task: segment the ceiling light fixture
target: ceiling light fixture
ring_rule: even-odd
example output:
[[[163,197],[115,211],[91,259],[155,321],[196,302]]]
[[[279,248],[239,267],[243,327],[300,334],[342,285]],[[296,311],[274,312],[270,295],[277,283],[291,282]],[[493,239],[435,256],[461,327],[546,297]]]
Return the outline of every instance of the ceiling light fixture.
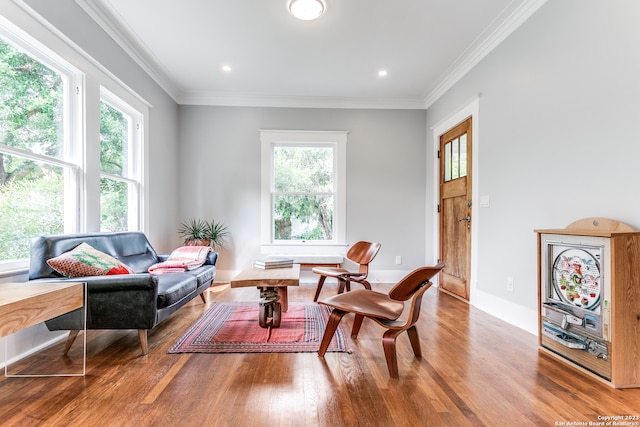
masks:
[[[228,65],[223,65],[222,68],[222,70],[226,72],[230,72],[231,71],[231,67]]]
[[[386,77],[388,74],[387,70],[381,70],[378,72],[378,76],[381,77]]]
[[[324,13],[325,9],[325,3],[321,0],[291,0],[289,4],[289,10],[292,15],[297,18],[301,20],[313,20],[319,17]]]

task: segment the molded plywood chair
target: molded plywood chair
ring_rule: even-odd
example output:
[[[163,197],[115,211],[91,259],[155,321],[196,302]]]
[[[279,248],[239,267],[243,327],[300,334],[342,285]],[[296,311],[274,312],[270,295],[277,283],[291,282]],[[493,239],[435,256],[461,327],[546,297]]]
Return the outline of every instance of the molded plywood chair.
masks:
[[[363,241],[359,241],[352,246],[347,252],[346,257],[360,266],[358,272],[352,272],[343,268],[321,267],[313,267],[312,272],[320,275],[317,286],[314,301],[317,301],[325,280],[329,277],[337,278],[339,283],[338,293],[341,294],[345,289],[350,292],[350,282],[355,282],[360,283],[367,289],[372,289],[369,283],[366,279],[368,275],[368,265],[376,256],[380,248],[381,244]]]
[[[392,378],[398,378],[398,369],[396,349],[396,338],[402,331],[407,331],[412,348],[416,357],[421,357],[421,349],[417,329],[415,325],[419,317],[423,293],[433,284],[430,280],[444,268],[445,264],[441,262],[435,266],[418,268],[409,274],[400,281],[386,294],[365,289],[353,291],[333,296],[318,302],[333,308],[327,324],[319,350],[318,355],[323,357],[343,316],[348,313],[355,313],[351,338],[356,339],[365,316],[369,318],[388,329],[383,336],[383,346],[389,373]],[[407,310],[405,302],[411,301]]]

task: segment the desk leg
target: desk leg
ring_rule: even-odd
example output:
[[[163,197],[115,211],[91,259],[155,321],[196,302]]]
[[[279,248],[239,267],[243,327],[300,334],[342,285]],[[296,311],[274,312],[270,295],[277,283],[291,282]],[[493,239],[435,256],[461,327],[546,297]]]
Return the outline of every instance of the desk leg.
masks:
[[[282,308],[283,313],[288,311],[288,294],[287,289],[289,289],[285,286],[281,287],[278,287],[278,293],[280,297],[280,301]]]

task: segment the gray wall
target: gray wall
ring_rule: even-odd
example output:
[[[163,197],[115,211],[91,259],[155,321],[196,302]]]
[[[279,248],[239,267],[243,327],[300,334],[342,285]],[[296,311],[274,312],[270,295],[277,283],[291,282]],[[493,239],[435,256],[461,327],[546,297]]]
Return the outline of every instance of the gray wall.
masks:
[[[424,111],[410,110],[370,110],[179,106],[181,154],[180,166],[182,179],[180,195],[182,219],[193,217],[214,218],[229,226],[233,238],[221,254],[219,268],[224,271],[243,269],[260,253],[260,146],[259,129],[326,130],[349,130],[347,146],[347,242],[351,244],[358,240],[379,241],[383,247],[371,267],[375,270],[396,270],[405,272],[425,263],[425,144],[426,120]],[[395,255],[403,256],[402,265],[395,265]]]
[[[27,4],[106,68],[125,84],[151,104],[148,133],[149,138],[148,179],[146,184],[149,195],[149,223],[145,230],[151,242],[159,252],[168,252],[176,245],[176,235],[166,230],[176,230],[180,222],[178,215],[179,208],[172,197],[166,196],[178,194],[180,176],[178,161],[178,116],[177,105],[98,25],[72,0],[26,0]]]
[[[480,94],[480,155],[474,167],[480,167],[479,192],[481,196],[490,196],[491,207],[480,209],[476,224],[479,228],[477,289],[492,296],[494,309],[506,302],[521,308],[527,313],[535,312],[537,297],[535,228],[563,228],[574,220],[593,216],[610,217],[640,228],[640,200],[636,195],[640,173],[637,165],[640,154],[637,125],[640,114],[640,25],[640,2],[583,0],[554,0],[547,3],[427,111],[428,128],[432,127],[472,97]],[[514,277],[514,292],[506,292],[507,276]],[[433,135],[427,132],[428,153],[433,150]]]

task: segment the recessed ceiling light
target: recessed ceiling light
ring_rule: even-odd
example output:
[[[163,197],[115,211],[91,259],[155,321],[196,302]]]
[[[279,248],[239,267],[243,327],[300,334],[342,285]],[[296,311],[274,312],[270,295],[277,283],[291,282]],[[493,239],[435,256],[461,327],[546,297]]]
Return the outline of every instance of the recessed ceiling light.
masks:
[[[387,70],[381,70],[378,72],[378,76],[381,77],[386,77],[388,73]]]
[[[297,18],[301,20],[313,20],[319,17],[324,13],[325,9],[325,3],[321,0],[291,0],[289,4],[289,10],[292,15]]]
[[[226,72],[230,72],[231,71],[231,67],[228,65],[223,65],[222,68],[222,70]]]

